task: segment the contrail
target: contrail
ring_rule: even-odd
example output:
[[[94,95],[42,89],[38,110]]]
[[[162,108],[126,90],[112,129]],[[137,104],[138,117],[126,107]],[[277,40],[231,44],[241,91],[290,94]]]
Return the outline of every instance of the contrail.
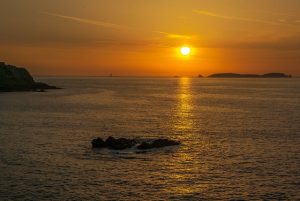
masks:
[[[292,26],[296,27],[295,25],[279,22],[268,21],[264,20],[248,18],[239,17],[231,16],[222,15],[203,10],[194,10],[193,12],[198,14],[212,17],[224,19],[233,20],[241,21],[252,22],[268,24],[272,25],[283,26]]]
[[[193,38],[191,36],[178,34],[171,33],[159,31],[154,31],[152,32],[161,34],[165,35],[167,38],[180,39],[189,39]]]
[[[56,17],[61,18],[78,22],[88,24],[97,26],[104,27],[112,29],[116,29],[120,30],[127,29],[132,29],[129,27],[120,25],[112,23],[105,22],[101,21],[92,20],[83,18],[76,17],[63,15],[54,13],[44,12],[40,12],[43,14]]]

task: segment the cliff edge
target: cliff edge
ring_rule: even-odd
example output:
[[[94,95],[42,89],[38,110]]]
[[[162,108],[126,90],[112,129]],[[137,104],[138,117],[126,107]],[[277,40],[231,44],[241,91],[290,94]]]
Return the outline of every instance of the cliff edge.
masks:
[[[0,92],[19,91],[43,91],[46,89],[59,89],[59,88],[45,84],[46,83],[35,82],[33,78],[30,74],[25,68],[8,65],[3,62],[0,62]]]
[[[228,73],[217,73],[219,74],[214,74],[207,77],[212,78],[288,78],[292,77],[291,75],[287,75],[283,73],[269,73],[261,75],[257,74],[246,74]]]

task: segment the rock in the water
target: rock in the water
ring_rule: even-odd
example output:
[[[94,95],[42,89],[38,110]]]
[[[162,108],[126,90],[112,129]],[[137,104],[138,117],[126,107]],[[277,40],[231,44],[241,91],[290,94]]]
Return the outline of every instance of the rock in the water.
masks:
[[[169,146],[175,146],[181,144],[177,141],[166,139],[156,139],[158,140],[154,140],[152,144],[154,148],[157,148]]]
[[[128,149],[133,147],[137,145],[138,143],[136,140],[132,139],[120,138],[108,137],[105,141],[101,138],[97,138],[93,140],[92,141],[92,147],[95,148],[106,148],[114,150],[119,150]],[[169,146],[173,146],[180,145],[180,142],[172,140],[166,139],[156,139],[156,140],[149,142],[143,142],[136,147],[137,149],[144,150],[152,149],[156,148],[160,148]]]
[[[99,138],[92,140],[91,144],[92,142],[92,147],[95,148],[102,148],[106,147],[106,145],[102,138]]]
[[[142,142],[138,147],[137,145],[137,149],[145,150],[148,149],[152,149],[153,148],[151,143],[147,142]]]
[[[99,138],[92,140],[92,147],[95,148],[107,148],[115,150],[121,150],[131,148],[138,143],[134,140],[123,138],[115,139],[117,138],[112,137],[108,137],[104,142],[102,138]]]
[[[261,75],[257,74],[247,74],[229,73],[216,73],[218,74],[213,74],[207,77],[212,78],[290,78],[293,76],[282,73],[269,73]]]
[[[134,140],[123,138],[121,138],[117,139],[113,137],[109,137],[105,142],[106,146],[111,149],[118,150],[126,149],[131,148],[135,145],[136,145],[137,142]]]
[[[180,145],[180,142],[172,140],[166,139],[158,139],[151,142],[144,142],[137,147],[137,149],[145,150],[147,149],[160,148],[169,146],[173,146]]]
[[[39,82],[35,82],[33,86],[32,85],[33,89],[33,90],[42,89],[42,90],[49,89],[61,89],[55,86],[53,86],[43,83]]]

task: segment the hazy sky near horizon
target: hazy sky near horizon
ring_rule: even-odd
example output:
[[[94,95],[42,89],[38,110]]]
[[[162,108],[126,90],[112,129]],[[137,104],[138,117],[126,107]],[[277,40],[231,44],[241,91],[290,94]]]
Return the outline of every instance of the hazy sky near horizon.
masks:
[[[284,72],[300,76],[300,0],[294,0],[128,0],[28,0],[24,1],[16,0],[0,0],[0,60],[13,64],[27,67],[34,75],[107,75],[111,73],[118,75],[186,75],[209,74],[219,72],[261,73],[270,72]],[[182,45],[189,45],[192,49],[192,55],[186,58],[179,55],[178,50]]]

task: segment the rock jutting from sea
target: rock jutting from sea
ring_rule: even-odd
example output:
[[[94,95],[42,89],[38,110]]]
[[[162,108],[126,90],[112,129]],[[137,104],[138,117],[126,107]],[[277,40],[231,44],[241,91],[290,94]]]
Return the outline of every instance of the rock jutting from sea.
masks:
[[[34,81],[33,77],[30,74],[26,69],[22,67],[18,67],[11,65],[9,65],[3,62],[0,62],[0,92],[22,91],[37,91],[42,92],[47,89],[60,89],[57,87],[48,85],[48,84],[43,83]]]
[[[293,76],[282,73],[269,73],[261,75],[257,74],[247,74],[229,73],[216,73],[218,74],[213,74],[207,77],[212,78],[290,78]]]
[[[159,139],[142,141],[138,141],[133,139],[121,138],[108,137],[105,141],[101,138],[97,138],[92,140],[91,143],[93,148],[98,148],[100,149],[105,148],[115,150],[122,150],[126,149],[133,148],[133,147],[139,150],[146,150],[158,148],[180,145],[181,143],[178,141],[167,139]]]

